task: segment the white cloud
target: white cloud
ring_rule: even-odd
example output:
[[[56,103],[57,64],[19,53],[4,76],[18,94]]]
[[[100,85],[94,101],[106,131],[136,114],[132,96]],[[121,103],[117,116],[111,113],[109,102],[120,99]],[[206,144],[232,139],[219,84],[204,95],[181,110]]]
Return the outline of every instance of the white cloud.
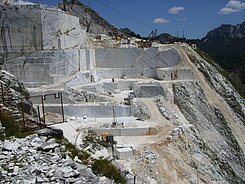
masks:
[[[245,3],[240,1],[241,0],[230,0],[226,5],[225,7],[221,9],[218,13],[222,15],[227,15],[235,12],[239,12],[243,10],[244,8],[245,10]]]
[[[156,18],[153,22],[156,24],[166,24],[170,22],[171,21],[163,18]]]
[[[14,1],[13,4],[16,5],[33,5],[36,3],[28,2],[30,1],[20,0],[16,0],[18,1]]]
[[[184,11],[186,9],[183,7],[174,7],[176,6],[173,7],[169,9],[168,10],[169,13],[172,14],[177,14],[181,11]]]

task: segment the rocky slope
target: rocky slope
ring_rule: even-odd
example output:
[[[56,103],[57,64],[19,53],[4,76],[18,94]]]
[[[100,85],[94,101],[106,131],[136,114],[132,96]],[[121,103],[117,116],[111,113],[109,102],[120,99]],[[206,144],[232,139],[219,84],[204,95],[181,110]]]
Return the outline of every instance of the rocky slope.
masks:
[[[245,105],[243,100],[237,93],[232,86],[214,67],[209,64],[192,50],[186,47],[186,51],[192,59],[195,58],[192,62],[194,63],[198,70],[202,72],[203,77],[198,83],[178,84],[175,87],[176,92],[174,97],[176,103],[187,120],[194,126],[193,129],[189,134],[189,139],[191,142],[191,146],[187,143],[191,150],[189,153],[190,157],[194,158],[190,163],[195,164],[191,167],[196,170],[197,178],[202,183],[245,183],[245,164],[245,149],[244,134],[245,130],[244,121],[245,123],[244,115]],[[205,85],[206,81],[208,85]]]
[[[104,19],[96,12],[94,10],[78,1],[70,1],[72,2],[68,2],[59,4],[59,8],[65,11],[69,12],[69,14],[79,17],[79,20],[81,25],[87,32],[95,34],[100,34],[113,35],[117,35],[121,32],[119,30]]]
[[[74,162],[74,160],[68,156],[68,153],[65,147],[60,145],[55,142],[55,139],[47,139],[47,137],[39,137],[35,134],[22,139],[18,139],[6,140],[4,142],[0,142],[0,170],[1,176],[0,183],[74,183],[78,184],[83,183],[89,184],[90,183],[106,183],[111,181],[104,178],[100,178],[96,176],[92,173],[92,170],[85,165],[80,163],[82,162],[77,157]]]
[[[0,90],[0,120],[11,121],[13,120],[20,129],[23,125],[23,116],[24,114],[25,123],[26,127],[33,128],[37,127],[37,123],[38,121],[36,117],[36,113],[32,105],[32,103],[29,99],[30,96],[28,91],[25,87],[21,81],[20,81],[14,76],[8,72],[4,70],[0,70],[0,85],[1,83]],[[6,126],[6,122],[2,122]]]
[[[197,81],[182,82],[176,82],[173,86],[173,98],[169,98],[162,96],[168,103],[175,103],[189,124],[185,124],[181,126],[181,132],[177,134],[173,132],[168,138],[151,145],[146,146],[130,161],[132,170],[137,175],[139,180],[143,183],[224,183],[230,184],[237,183],[241,184],[245,183],[245,136],[245,118],[244,120],[245,105],[244,101],[237,93],[230,83],[212,66],[187,45],[182,45],[179,49],[188,64],[191,66]],[[155,157],[148,158],[149,152]],[[167,109],[171,109],[171,106],[166,106]]]

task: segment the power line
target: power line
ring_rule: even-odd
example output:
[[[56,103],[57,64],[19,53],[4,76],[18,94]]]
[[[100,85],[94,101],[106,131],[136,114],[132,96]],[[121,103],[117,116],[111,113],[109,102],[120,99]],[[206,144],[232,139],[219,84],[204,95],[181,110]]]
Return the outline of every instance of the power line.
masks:
[[[120,11],[113,8],[102,2],[98,0],[94,0],[97,2],[107,8],[122,16],[123,16],[130,20],[142,25],[143,26],[150,29],[155,29],[155,28],[149,25],[148,25],[141,21],[127,15],[121,12]]]

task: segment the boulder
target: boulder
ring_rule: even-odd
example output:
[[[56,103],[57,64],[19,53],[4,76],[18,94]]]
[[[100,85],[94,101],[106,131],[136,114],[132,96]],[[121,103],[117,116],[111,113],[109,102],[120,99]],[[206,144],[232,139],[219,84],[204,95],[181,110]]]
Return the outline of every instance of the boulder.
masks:
[[[17,151],[18,149],[21,145],[19,143],[15,142],[11,142],[6,140],[3,145],[3,148],[1,148],[5,151]]]

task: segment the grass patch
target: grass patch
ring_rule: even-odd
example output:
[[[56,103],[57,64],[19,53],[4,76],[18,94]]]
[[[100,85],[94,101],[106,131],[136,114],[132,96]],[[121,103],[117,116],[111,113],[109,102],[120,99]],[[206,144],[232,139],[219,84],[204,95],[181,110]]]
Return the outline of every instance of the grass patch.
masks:
[[[69,152],[69,156],[73,159],[77,156],[85,165],[87,163],[90,156],[86,151],[80,150],[76,148],[76,146],[69,142],[67,139],[63,138],[64,139],[59,140],[61,139],[56,139],[56,142],[60,144],[64,145]]]
[[[205,52],[203,51],[199,48],[195,49],[195,51],[202,57],[210,64],[214,66],[216,66],[214,59],[209,55]]]
[[[126,184],[126,180],[125,178],[117,168],[108,160],[104,159],[99,159],[101,160],[95,160],[93,165],[92,166],[92,170],[95,174],[99,174],[108,177],[108,178],[113,180],[117,183]]]
[[[65,139],[56,139],[56,142],[62,145],[64,145],[69,152],[69,156],[73,159],[74,159],[76,155],[84,164],[88,164],[89,160],[91,162],[92,160],[92,170],[94,174],[102,176],[105,176],[113,180],[117,183],[126,184],[126,180],[124,176],[122,174],[109,160],[105,159],[99,159],[101,160],[94,159],[90,157],[90,154],[85,151],[77,149],[75,145],[71,144],[68,140],[64,138]],[[94,131],[90,130],[89,130],[86,135],[84,140],[86,140],[84,143],[83,147],[85,147],[89,145],[93,145],[94,148],[98,149],[102,146],[98,143],[99,141],[98,137]]]
[[[0,138],[3,140],[5,139],[13,136],[17,138],[23,138],[34,133],[33,132],[31,129],[27,128],[23,129],[22,124],[21,122],[17,122],[11,115],[10,113],[4,112],[0,112],[0,120],[2,124],[3,127],[5,127],[5,136],[1,136]]]
[[[91,149],[90,147],[89,151],[94,152],[94,150],[99,150],[101,149],[103,145],[101,145],[101,141],[100,137],[92,130],[90,128],[87,132],[85,131],[82,133],[85,135],[83,139],[83,143],[82,147],[84,148],[88,148],[86,147],[91,146]]]

